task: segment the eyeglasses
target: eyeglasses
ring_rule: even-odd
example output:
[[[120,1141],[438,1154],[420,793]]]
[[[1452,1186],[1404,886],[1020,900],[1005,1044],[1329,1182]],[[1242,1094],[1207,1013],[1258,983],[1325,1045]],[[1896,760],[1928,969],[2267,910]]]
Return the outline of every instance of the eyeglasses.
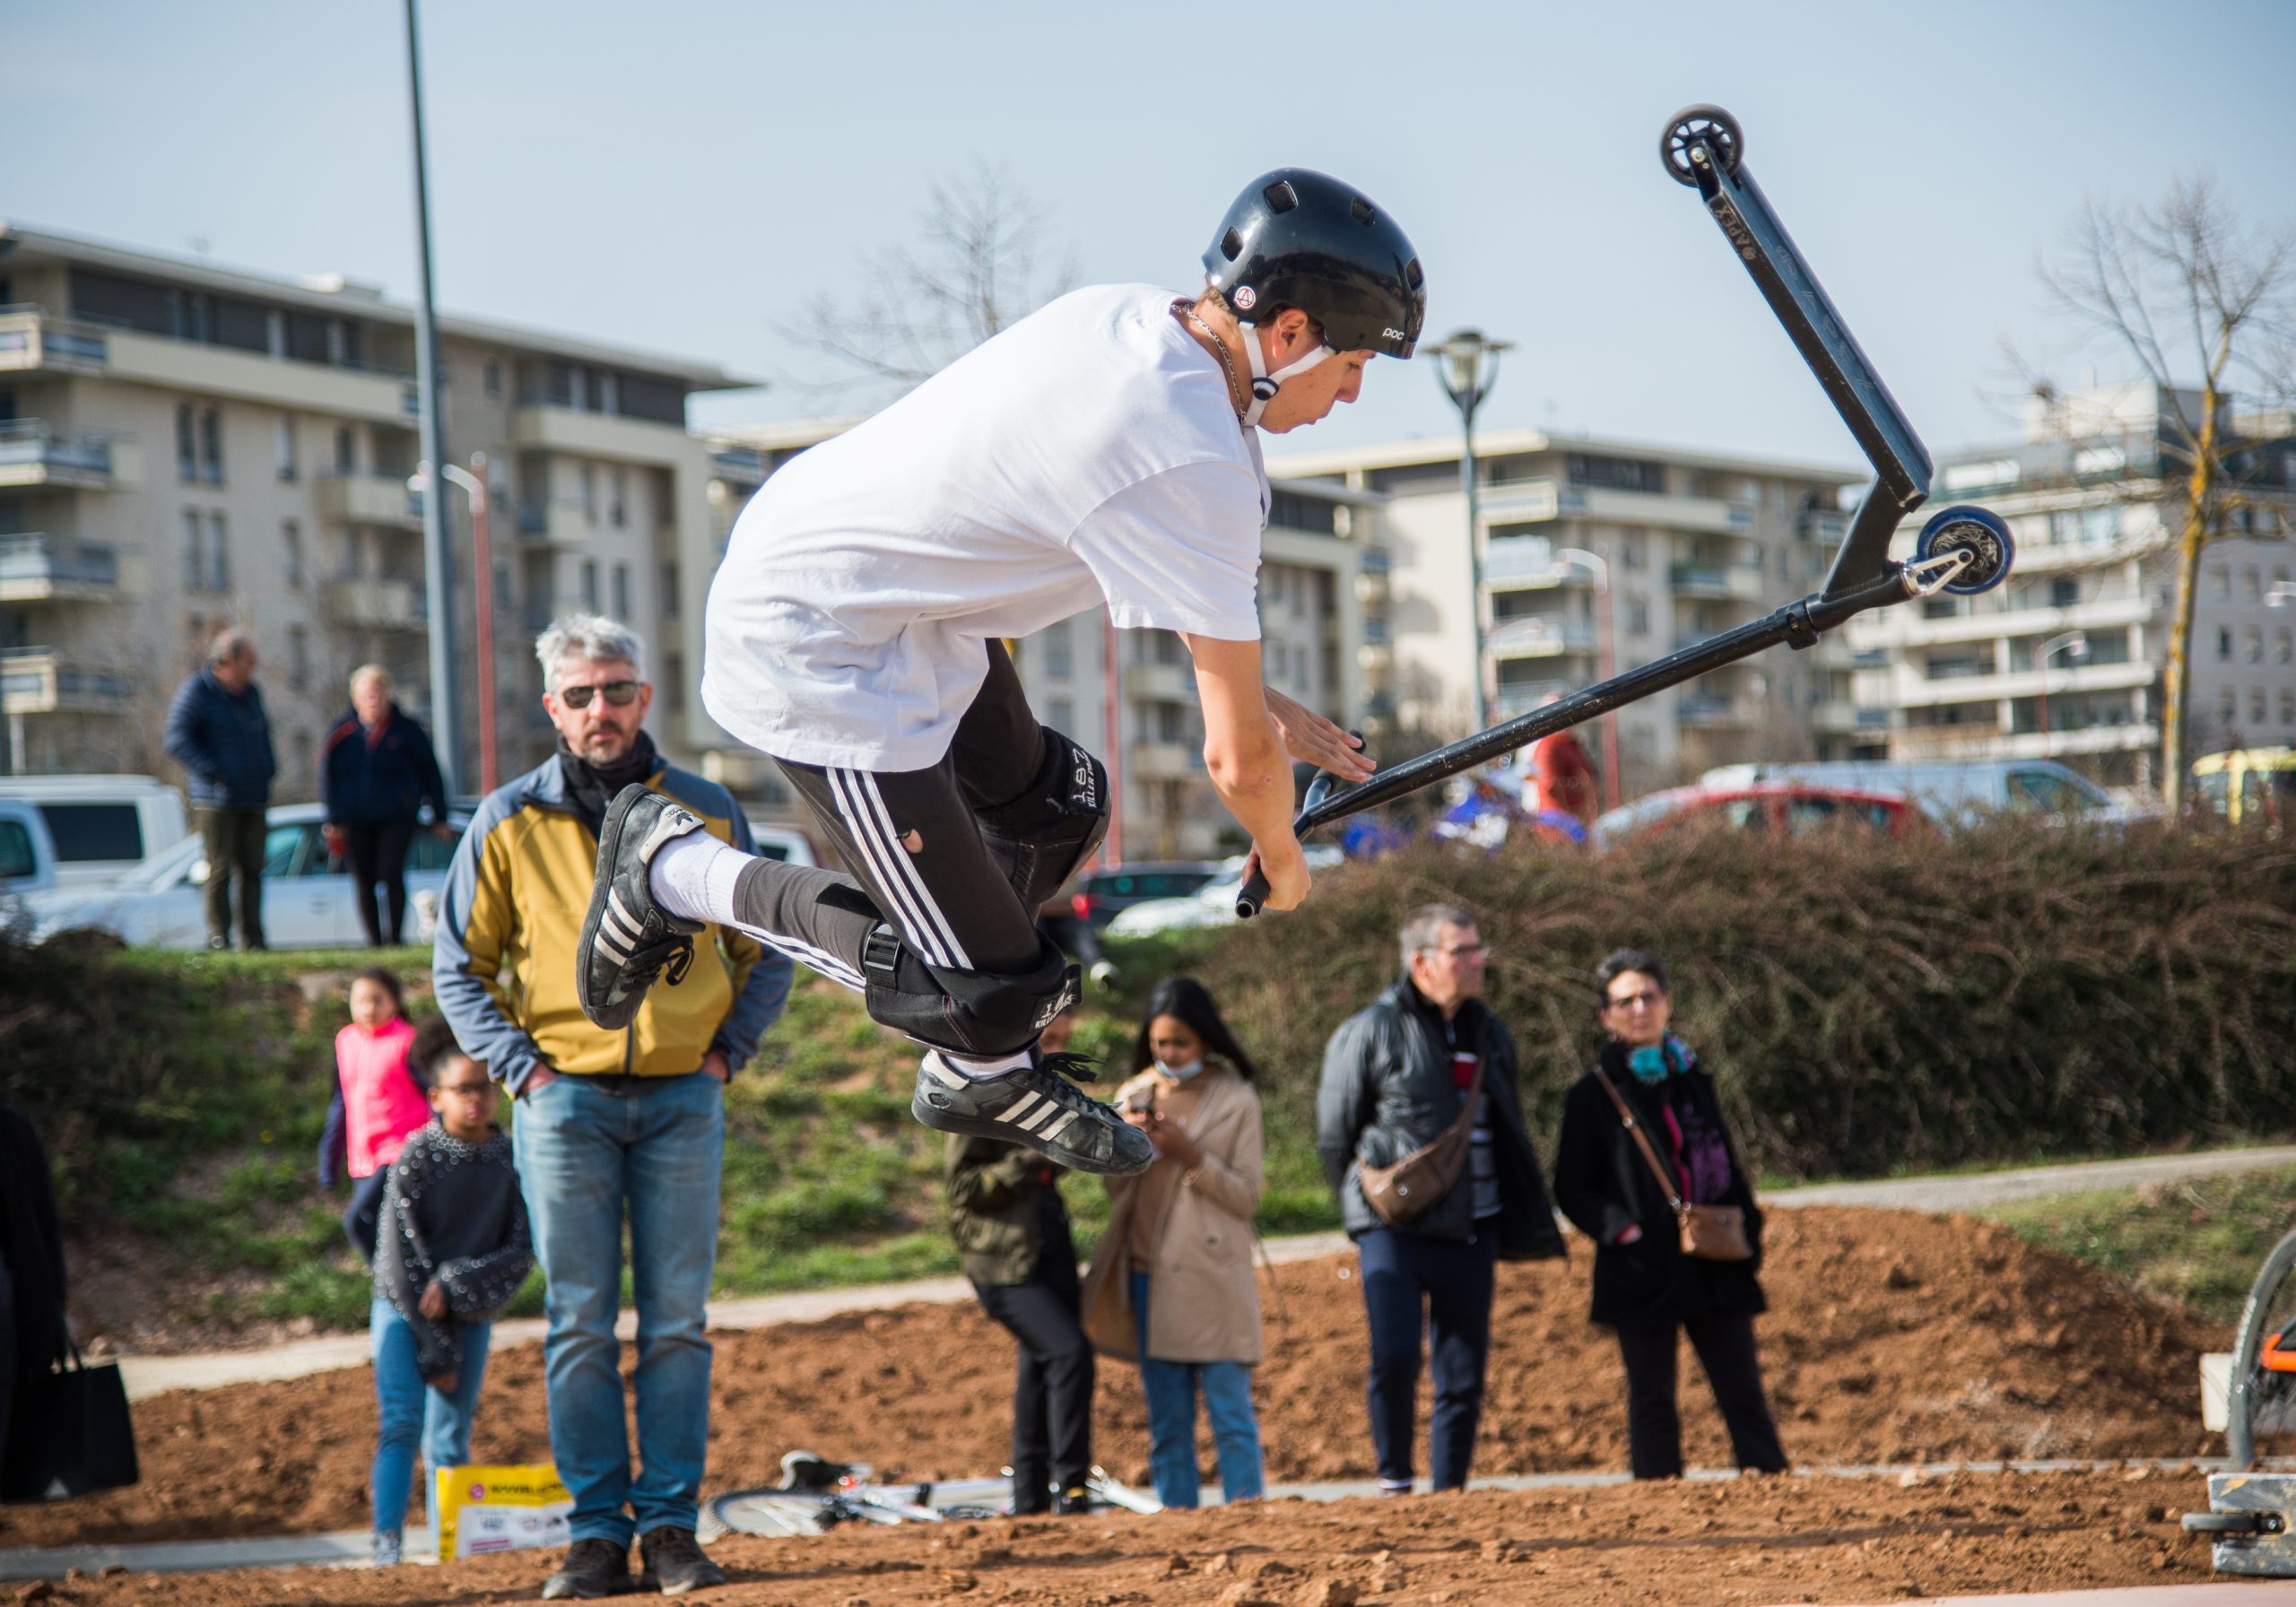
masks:
[[[1665,997],[1662,993],[1654,990],[1641,992],[1623,996],[1607,997],[1605,1008],[1615,1010],[1655,1009]]]
[[[635,679],[618,679],[597,685],[583,684],[561,687],[556,694],[568,708],[578,710],[587,708],[596,694],[603,693],[608,704],[616,708],[628,706],[634,701],[642,683]]]

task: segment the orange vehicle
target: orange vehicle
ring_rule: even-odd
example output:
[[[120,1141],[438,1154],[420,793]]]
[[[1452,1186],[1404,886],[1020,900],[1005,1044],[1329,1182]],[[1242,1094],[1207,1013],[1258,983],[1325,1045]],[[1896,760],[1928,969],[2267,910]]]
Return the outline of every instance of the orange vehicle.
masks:
[[[1864,827],[1890,837],[1921,829],[1927,822],[1918,806],[1900,793],[1780,779],[1731,786],[1685,786],[1651,794],[1598,817],[1592,830],[1598,851],[1644,831],[1700,821],[1783,837],[1848,826]]]

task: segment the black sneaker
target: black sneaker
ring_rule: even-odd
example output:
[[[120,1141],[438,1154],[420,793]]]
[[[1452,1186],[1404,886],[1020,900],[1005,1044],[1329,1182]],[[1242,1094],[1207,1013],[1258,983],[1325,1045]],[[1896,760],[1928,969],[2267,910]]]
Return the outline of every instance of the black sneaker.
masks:
[[[625,1547],[604,1539],[594,1538],[574,1541],[561,1567],[545,1581],[541,1594],[544,1600],[569,1599],[596,1600],[628,1592],[631,1587]]]
[[[1056,1498],[1053,1507],[1054,1515],[1063,1516],[1085,1516],[1092,1511],[1092,1499],[1088,1488],[1079,1486],[1063,1490]]]
[[[691,1530],[665,1526],[646,1533],[639,1541],[644,1568],[636,1585],[639,1590],[657,1590],[665,1595],[682,1594],[697,1588],[721,1585],[726,1582],[722,1569],[702,1551]]]
[[[650,861],[665,845],[705,827],[700,817],[644,785],[633,782],[611,802],[601,827],[596,882],[577,951],[578,992],[583,1012],[593,1023],[608,1030],[626,1028],[640,1010],[647,992],[665,969],[672,986],[682,982],[693,960],[692,936],[704,931],[704,925],[673,915],[655,899],[649,887]]]
[[[1126,1123],[1114,1108],[1084,1095],[1071,1080],[1090,1081],[1096,1075],[1093,1061],[1079,1054],[1031,1052],[1033,1064],[985,1079],[970,1079],[946,1064],[938,1051],[930,1051],[922,1059],[911,1110],[921,1124],[942,1132],[995,1138],[1034,1149],[1061,1167],[1085,1173],[1124,1176],[1146,1169],[1156,1157],[1146,1134]]]

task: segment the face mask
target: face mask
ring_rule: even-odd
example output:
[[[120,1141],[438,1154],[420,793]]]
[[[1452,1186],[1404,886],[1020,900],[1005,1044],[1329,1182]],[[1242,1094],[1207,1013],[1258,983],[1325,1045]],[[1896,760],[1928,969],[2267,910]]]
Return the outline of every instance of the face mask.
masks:
[[[1655,1085],[1664,1081],[1670,1071],[1662,1046],[1651,1045],[1633,1048],[1628,1058],[1629,1069],[1638,1080],[1647,1085]]]
[[[1157,1069],[1164,1075],[1178,1081],[1185,1081],[1191,1079],[1202,1071],[1205,1063],[1201,1056],[1182,1065],[1172,1065],[1160,1060],[1156,1062]]]

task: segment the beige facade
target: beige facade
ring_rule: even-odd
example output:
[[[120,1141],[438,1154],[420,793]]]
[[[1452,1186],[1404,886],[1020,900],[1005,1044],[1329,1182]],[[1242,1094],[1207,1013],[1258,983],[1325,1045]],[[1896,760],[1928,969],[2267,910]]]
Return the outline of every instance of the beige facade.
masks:
[[[175,776],[159,744],[167,700],[214,630],[237,624],[256,635],[285,800],[313,795],[318,743],[346,702],[348,671],[370,660],[389,666],[410,711],[431,717],[421,508],[406,483],[417,465],[413,312],[352,282],[272,279],[1,224],[0,230],[0,682],[13,764],[25,771],[121,770]],[[708,449],[684,429],[686,395],[734,383],[718,368],[463,319],[441,319],[447,447],[456,461],[489,460],[498,749],[507,776],[550,751],[531,640],[552,614],[578,604],[622,617],[648,639],[661,701],[651,726],[665,749],[688,757],[708,744],[690,687],[698,677],[700,606],[711,566]],[[459,659],[473,664],[477,595],[469,505],[448,491]],[[476,789],[476,677],[465,673],[459,784]]]
[[[1202,726],[1189,656],[1172,632],[1109,631],[1105,614],[1086,612],[1009,644],[1037,717],[1105,759],[1115,774],[1119,807],[1112,830],[1125,859],[1193,857],[1239,850],[1241,839],[1204,777]],[[1384,633],[1383,599],[1373,580],[1385,570],[1377,523],[1383,498],[1335,486],[1279,486],[1264,541],[1259,591],[1264,675],[1269,684],[1346,725],[1361,722],[1364,696],[1362,643]],[[791,456],[851,426],[850,419],[712,431],[712,529],[719,554],[735,517],[762,481]],[[765,760],[721,735],[704,765],[744,793],[787,810],[796,806]]]
[[[1894,759],[2057,758],[2109,786],[2150,794],[2159,788],[2161,692],[2184,495],[2172,455],[2178,406],[2192,414],[2197,400],[2134,385],[2078,395],[2031,408],[2022,440],[1947,456],[1938,463],[1935,503],[1979,502],[2006,517],[2018,548],[2012,578],[1990,593],[1874,612],[1852,622],[1861,754]],[[2284,419],[2255,421],[2239,457],[2251,506],[2237,516],[2242,534],[2213,540],[2205,548],[2195,605],[2187,729],[2191,751],[2296,743],[2296,558],[2286,537],[2296,526],[2296,443]],[[1909,553],[1926,508],[1898,533],[1896,555]]]
[[[1382,579],[1389,639],[1364,644],[1369,708],[1431,738],[1464,735],[1472,725],[1479,613],[1488,718],[1496,722],[1598,680],[1605,626],[1615,667],[1628,669],[1747,621],[1814,590],[1843,530],[1839,494],[1861,477],[1841,470],[1517,430],[1477,435],[1479,593],[1470,563],[1458,445],[1435,440],[1274,457],[1269,467],[1290,490],[1332,482],[1382,497],[1381,526],[1392,569]],[[1618,715],[1622,796],[1630,797],[1727,761],[1827,757],[1844,751],[1854,719],[1848,643],[1831,638],[1805,653],[1769,653],[1640,701]],[[1588,732],[1588,746],[1601,761],[1600,734]]]

